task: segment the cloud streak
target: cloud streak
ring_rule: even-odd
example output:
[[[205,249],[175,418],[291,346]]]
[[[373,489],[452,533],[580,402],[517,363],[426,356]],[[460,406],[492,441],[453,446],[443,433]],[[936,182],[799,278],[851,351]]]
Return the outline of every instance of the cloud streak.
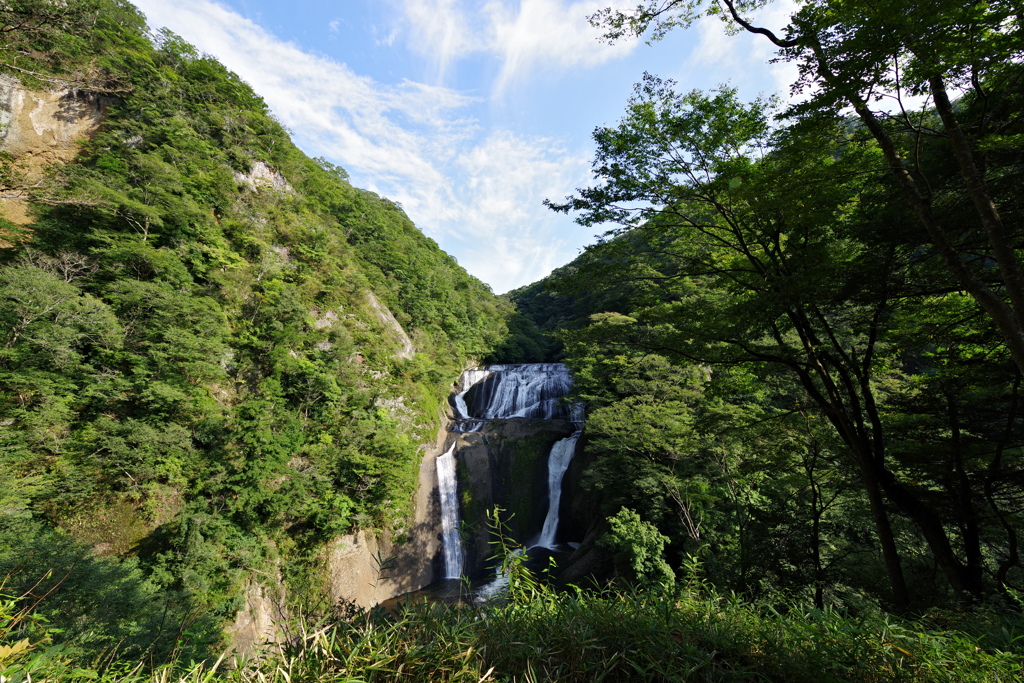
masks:
[[[571,244],[545,236],[559,220],[539,205],[542,197],[564,195],[586,167],[586,160],[570,154],[554,140],[517,135],[509,131],[486,131],[470,113],[477,99],[441,86],[405,81],[395,85],[382,85],[325,56],[308,53],[220,5],[204,0],[181,0],[172,8],[160,0],[137,0],[153,27],[168,27],[225,64],[264,97],[274,114],[294,132],[295,141],[309,154],[326,157],[347,168],[356,184],[399,201],[413,220],[470,271],[500,292],[536,279],[573,256]],[[441,25],[426,29],[455,56],[462,48],[459,37]]]
[[[585,17],[608,5],[607,0],[580,0],[568,3],[563,0],[489,0],[484,4],[457,0],[394,0],[403,16],[409,48],[432,62],[438,82],[442,82],[454,60],[479,55],[496,60],[500,67],[492,88],[492,96],[501,97],[509,86],[538,72],[564,72],[583,67],[594,67],[630,54],[639,42],[626,39],[612,46],[598,42],[601,31],[590,26]]]
[[[623,40],[612,46],[598,42],[601,31],[589,25],[585,18],[605,6],[605,0],[588,0],[566,4],[556,0],[522,0],[514,10],[508,3],[491,0],[485,7],[485,13],[489,16],[494,38],[490,48],[501,58],[502,68],[494,87],[495,94],[500,95],[512,83],[540,69],[566,71],[582,67],[594,67],[627,55],[638,45],[636,40]]]

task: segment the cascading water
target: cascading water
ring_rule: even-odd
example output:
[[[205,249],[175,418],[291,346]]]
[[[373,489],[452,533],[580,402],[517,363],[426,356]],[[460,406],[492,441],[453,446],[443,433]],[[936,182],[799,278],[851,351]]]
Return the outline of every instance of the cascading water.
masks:
[[[461,385],[466,389],[456,397],[456,409],[462,413],[461,418],[478,420],[523,418],[546,419],[565,419],[570,418],[562,400],[571,388],[572,382],[567,366],[559,363],[544,364],[496,365],[465,371]],[[469,391],[473,390],[468,403],[466,399]]]
[[[460,381],[459,393],[454,398],[456,414],[455,416],[457,420],[464,420],[471,419],[468,406],[465,401],[466,394],[478,383],[488,378],[493,374],[491,370],[487,368],[472,368],[463,372]]]
[[[582,406],[578,404],[566,405],[563,399],[572,387],[572,379],[567,367],[562,363],[537,364],[494,365],[467,370],[462,375],[453,403],[455,421],[449,430],[461,433],[480,431],[488,420],[504,420],[516,418],[573,421],[576,425],[576,433],[555,443],[548,458],[548,492],[549,506],[537,546],[553,549],[556,545],[562,484],[582,429]],[[446,578],[459,578],[462,572],[462,550],[458,528],[458,514],[453,447],[437,460],[438,475],[442,506],[442,528],[445,554]],[[482,597],[501,591],[508,578],[499,576],[478,594]]]
[[[459,522],[459,513],[454,454],[455,444],[451,448],[436,459],[436,464],[441,505],[442,536],[445,564],[445,579],[458,579],[462,576],[463,560],[462,546],[458,528]]]
[[[553,550],[556,545],[556,534],[558,526],[562,481],[574,454],[581,431],[578,429],[574,434],[555,443],[552,447],[548,462],[548,477],[549,505],[539,540],[535,545]]]

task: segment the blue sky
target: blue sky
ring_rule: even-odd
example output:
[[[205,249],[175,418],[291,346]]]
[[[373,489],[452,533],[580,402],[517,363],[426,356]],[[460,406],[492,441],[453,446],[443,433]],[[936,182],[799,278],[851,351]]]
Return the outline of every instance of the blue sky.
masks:
[[[615,124],[643,71],[678,81],[680,90],[709,89],[728,81],[747,98],[784,91],[795,75],[790,65],[768,65],[771,54],[767,42],[748,35],[727,36],[718,19],[707,19],[652,46],[636,41],[610,45],[601,43],[586,18],[610,0],[293,0],[287,3],[264,0],[134,0],[154,29],[167,27],[235,71],[260,94],[306,154],[324,157],[348,170],[354,184],[399,201],[417,226],[498,294],[538,280],[575,257],[596,233],[544,208],[543,198],[559,199],[590,182],[591,134],[595,127]],[[782,1],[762,13],[765,25],[782,26],[791,5]]]

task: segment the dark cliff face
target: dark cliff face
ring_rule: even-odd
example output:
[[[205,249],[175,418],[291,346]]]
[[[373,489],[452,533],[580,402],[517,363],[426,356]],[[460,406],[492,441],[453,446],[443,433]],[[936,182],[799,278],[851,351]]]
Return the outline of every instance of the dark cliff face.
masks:
[[[560,524],[561,533],[566,537],[578,540],[584,538],[597,523],[604,521],[600,506],[600,501],[593,493],[582,485],[584,475],[595,459],[593,454],[588,452],[587,447],[588,435],[584,432],[577,444],[576,453],[564,476],[562,514]]]
[[[515,418],[489,421],[481,431],[460,436],[456,454],[458,469],[460,507],[462,512],[465,561],[464,574],[472,579],[482,577],[495,563],[491,561],[493,536],[486,514],[497,506],[504,511],[501,516],[511,540],[517,543],[528,544],[540,533],[548,503],[547,478],[547,459],[553,444],[573,433],[574,425],[569,421]]]
[[[580,545],[559,561],[558,580],[564,584],[588,585],[601,582],[611,577],[613,568],[607,552],[596,543],[608,529],[600,508],[600,499],[582,485],[583,475],[594,462],[594,455],[588,452],[586,446],[587,437],[585,433],[577,446],[577,452],[566,473],[563,495],[568,501],[561,521],[561,531],[566,537],[580,540]]]

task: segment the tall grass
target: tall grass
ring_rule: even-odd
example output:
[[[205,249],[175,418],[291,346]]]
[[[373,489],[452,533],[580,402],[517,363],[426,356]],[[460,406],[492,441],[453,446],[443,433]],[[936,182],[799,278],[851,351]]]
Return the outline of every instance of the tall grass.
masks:
[[[580,591],[558,592],[544,586],[519,583],[508,601],[478,606],[410,605],[393,614],[379,611],[342,620],[296,623],[290,643],[269,648],[245,662],[226,655],[212,662],[182,663],[147,671],[140,663],[100,674],[65,661],[43,641],[35,641],[12,654],[0,654],[0,683],[68,681],[74,678],[131,683],[280,683],[408,681],[566,681],[869,681],[1024,681],[1024,622],[1018,612],[990,609],[944,614],[938,619],[907,621],[879,612],[854,616],[838,610],[807,610],[786,602],[772,608],[697,586],[671,593],[615,591],[588,593]]]
[[[964,632],[930,632],[883,614],[853,617],[836,610],[769,609],[702,589],[673,595],[609,592],[598,595],[572,594],[507,605],[487,615],[487,631],[478,634],[490,640],[482,659],[510,679],[561,681],[1021,681],[1022,650],[985,647],[985,637]]]

